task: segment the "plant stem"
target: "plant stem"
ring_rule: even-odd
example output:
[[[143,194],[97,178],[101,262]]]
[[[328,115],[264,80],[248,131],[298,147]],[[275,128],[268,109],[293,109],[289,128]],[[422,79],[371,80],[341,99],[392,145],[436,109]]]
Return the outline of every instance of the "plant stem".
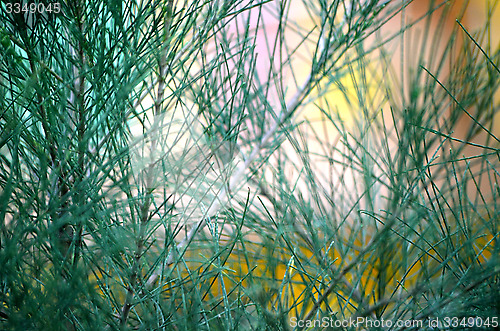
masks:
[[[125,301],[121,311],[120,320],[122,327],[125,326],[129,313],[132,307],[132,302],[134,295],[134,288],[140,273],[140,260],[143,254],[145,239],[145,230],[150,217],[149,210],[153,201],[154,183],[156,169],[156,162],[152,159],[147,168],[145,176],[144,190],[147,194],[145,200],[140,208],[140,218],[138,236],[136,242],[136,249],[131,269],[131,273],[130,282],[128,287]],[[160,55],[159,66],[158,87],[154,105],[154,121],[153,126],[157,125],[160,115],[163,111],[162,107],[166,84],[166,76],[168,72],[167,57],[169,46],[170,28],[173,12],[173,0],[168,0],[166,17],[164,29],[165,32],[163,48]],[[150,155],[153,157],[156,151],[158,142],[157,139],[158,135],[153,135],[151,145]]]

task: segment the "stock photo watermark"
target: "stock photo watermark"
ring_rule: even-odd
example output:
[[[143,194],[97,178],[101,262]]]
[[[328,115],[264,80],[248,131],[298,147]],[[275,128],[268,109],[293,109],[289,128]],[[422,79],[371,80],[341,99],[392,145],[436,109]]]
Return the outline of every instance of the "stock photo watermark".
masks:
[[[374,319],[366,317],[362,317],[342,319],[338,319],[331,317],[324,317],[320,319],[303,320],[293,316],[290,320],[290,326],[302,328],[319,327],[354,328],[359,330],[363,330],[375,328],[425,328],[435,328],[440,329],[459,328],[495,328],[499,326],[498,317],[490,317],[486,318],[478,317],[447,317],[439,318],[439,317],[423,319],[399,319],[395,320],[387,319]]]

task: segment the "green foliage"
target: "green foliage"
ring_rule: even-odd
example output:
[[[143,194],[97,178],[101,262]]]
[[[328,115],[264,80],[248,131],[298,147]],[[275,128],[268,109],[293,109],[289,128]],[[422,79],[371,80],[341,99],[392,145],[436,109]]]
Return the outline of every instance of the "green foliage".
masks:
[[[220,330],[283,330],[308,328],[294,321],[339,320],[362,317],[395,321],[477,317],[483,320],[500,316],[499,259],[499,150],[498,127],[499,50],[490,48],[491,7],[483,30],[469,32],[459,16],[449,37],[430,31],[433,17],[444,23],[452,14],[453,1],[433,2],[424,17],[420,39],[413,34],[413,20],[391,35],[385,28],[395,15],[404,15],[411,1],[236,0],[196,1],[77,0],[61,2],[61,13],[47,11],[49,1],[38,0],[38,11],[14,12],[8,2],[0,4],[0,328],[16,330],[99,330],[103,329]],[[303,4],[305,20],[300,21],[290,12]],[[393,63],[396,58],[405,59],[396,67]]]

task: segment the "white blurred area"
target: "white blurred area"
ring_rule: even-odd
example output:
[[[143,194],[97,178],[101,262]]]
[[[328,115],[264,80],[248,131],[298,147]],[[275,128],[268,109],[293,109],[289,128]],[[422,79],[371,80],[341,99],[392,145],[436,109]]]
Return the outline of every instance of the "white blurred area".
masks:
[[[365,190],[363,181],[352,162],[358,160],[362,168],[372,169],[372,177],[380,179],[381,183],[374,183],[363,195],[367,202],[379,201],[374,196],[384,197],[387,193],[382,181],[389,181],[381,159],[357,160],[356,150],[349,150],[347,145],[355,143],[353,137],[343,136],[341,131],[360,135],[363,130],[358,121],[364,111],[374,111],[373,120],[377,117],[376,113],[387,109],[383,92],[379,84],[382,72],[374,60],[381,52],[370,53],[362,73],[355,68],[341,80],[342,86],[332,86],[327,90],[321,90],[321,84],[314,93],[322,96],[311,103],[307,98],[293,116],[293,121],[301,124],[296,146],[287,138],[281,144],[282,154],[272,156],[268,161],[277,166],[280,157],[290,161],[286,174],[288,178],[304,196],[317,189],[338,202],[339,214],[343,214],[359,202],[359,194]],[[225,163],[213,157],[213,142],[208,142],[204,133],[205,124],[195,104],[189,99],[171,103],[157,116],[153,115],[153,98],[147,97],[139,107],[146,110],[141,120],[134,118],[129,122],[132,134],[130,145],[133,172],[136,180],[151,188],[162,188],[175,195],[174,200],[183,221],[191,220],[196,221],[209,210],[213,203],[225,203],[227,197],[219,201],[224,184],[230,182],[236,168],[250,156],[254,145],[244,145],[239,137],[237,157]],[[255,74],[263,81],[271,76],[267,105],[255,105],[256,109],[269,106],[267,118],[270,122],[281,114],[308,77],[316,44],[320,39],[319,28],[321,17],[315,16],[313,2],[309,1],[312,10],[308,10],[303,1],[291,0],[284,9],[290,21],[312,32],[306,39],[291,23],[286,25],[278,35],[283,38],[287,47],[273,49],[280,22],[275,15],[277,3],[271,2],[242,14],[227,26],[228,35],[237,34],[247,23],[254,28],[253,35],[255,42],[253,51],[257,54]],[[367,39],[365,49],[398,34],[404,24],[416,22],[404,35],[393,38],[385,46],[389,63],[393,67],[395,77],[401,79],[406,65],[414,59],[415,43],[422,43],[422,31],[428,23],[433,35],[438,33],[445,41],[457,23],[455,19],[464,7],[464,0],[450,1],[434,13],[429,20],[425,16],[431,1],[420,0],[413,2],[387,22],[380,31]],[[484,1],[471,1],[461,23],[472,30],[481,27],[485,17]],[[309,152],[310,171],[318,180],[320,187],[311,188],[304,179],[304,161],[298,147]],[[345,14],[339,17],[339,25],[350,10],[362,8],[366,1],[345,1],[340,11]],[[244,138],[254,139],[264,132],[252,131],[252,122],[247,120],[243,133]],[[377,150],[379,142],[367,137],[357,149]],[[245,193],[250,184],[242,179],[231,194]],[[217,57],[216,48],[209,43],[218,41],[216,35],[207,45],[209,60]],[[450,14],[442,23],[439,13],[447,6],[451,6]],[[232,60],[227,63],[229,70],[236,70],[238,63]],[[263,173],[269,183],[273,181],[274,172]],[[492,28],[492,45],[498,45],[498,38]],[[334,117],[338,127],[326,120],[326,116]],[[438,56],[443,49],[426,49]],[[378,1],[383,5],[391,5],[398,1]],[[389,147],[395,147],[395,141],[388,140]],[[192,67],[194,71],[199,70],[200,64]],[[356,54],[345,54],[353,60]],[[382,206],[363,206],[377,209]],[[176,2],[179,8],[183,6],[182,2]],[[461,135],[459,126],[455,134]],[[464,122],[463,129],[469,128]],[[249,112],[253,109],[240,109]]]

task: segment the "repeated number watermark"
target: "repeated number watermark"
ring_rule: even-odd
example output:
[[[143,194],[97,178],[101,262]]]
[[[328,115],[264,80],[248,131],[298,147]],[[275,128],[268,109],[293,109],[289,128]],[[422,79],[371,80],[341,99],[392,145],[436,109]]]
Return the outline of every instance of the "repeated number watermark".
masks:
[[[22,13],[37,13],[41,14],[48,13],[52,13],[57,14],[61,12],[61,2],[55,2],[46,4],[42,3],[23,3],[18,2],[14,3],[5,3],[6,12],[10,14],[11,13],[17,14]]]
[[[499,322],[498,317],[465,317],[461,318],[457,317],[445,317],[441,319],[437,318],[428,320],[433,325],[429,324],[430,327],[447,328],[485,328],[487,329],[492,328],[496,328],[499,326]]]

